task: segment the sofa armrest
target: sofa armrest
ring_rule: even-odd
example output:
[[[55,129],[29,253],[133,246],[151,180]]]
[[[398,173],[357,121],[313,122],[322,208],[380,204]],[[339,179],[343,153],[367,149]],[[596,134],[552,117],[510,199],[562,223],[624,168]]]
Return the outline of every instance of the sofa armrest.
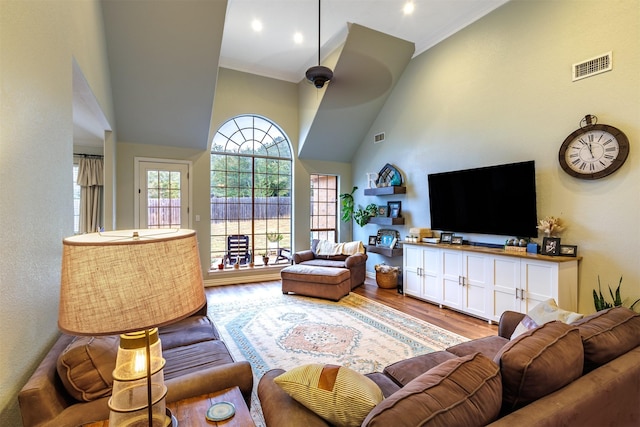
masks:
[[[258,386],[258,395],[261,405],[265,421],[267,426],[288,427],[328,427],[329,425],[320,417],[292,398],[279,386],[274,382],[274,378],[286,371],[279,369],[267,371],[260,380]]]
[[[347,259],[346,257],[345,264],[346,268],[351,268],[358,265],[367,263],[366,262],[368,257],[366,254],[359,253],[348,256]]]
[[[524,317],[525,315],[522,313],[511,311],[504,311],[500,318],[498,330],[498,335],[506,339],[510,339],[517,326]]]
[[[27,382],[22,388],[18,395],[18,399],[24,427],[28,427],[40,424],[61,414],[65,409],[76,402],[66,392],[58,376],[56,366],[58,357],[75,338],[70,335],[62,334],[47,353]]]
[[[589,373],[584,375],[562,388],[535,401],[490,424],[491,427],[532,426],[541,427],[570,426],[640,426],[640,406],[637,399],[640,394],[640,363],[640,346],[628,352]]]
[[[250,364],[246,361],[240,361],[209,368],[176,377],[165,381],[168,390],[166,398],[169,403],[188,398],[223,390],[231,387],[238,386],[248,407],[250,407],[251,395],[253,384],[253,376]]]
[[[297,264],[307,261],[313,260],[315,257],[314,252],[311,250],[306,250],[304,251],[300,251],[295,253],[293,256],[294,263]]]

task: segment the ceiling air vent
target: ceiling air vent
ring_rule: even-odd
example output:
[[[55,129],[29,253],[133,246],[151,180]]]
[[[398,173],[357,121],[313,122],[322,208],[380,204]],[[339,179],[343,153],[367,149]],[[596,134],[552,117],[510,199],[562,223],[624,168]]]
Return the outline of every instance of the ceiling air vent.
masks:
[[[383,132],[381,133],[377,133],[379,134],[374,135],[374,144],[377,144],[383,142],[385,139],[385,133]]]
[[[573,65],[573,81],[574,81],[589,77],[612,70],[612,51]]]

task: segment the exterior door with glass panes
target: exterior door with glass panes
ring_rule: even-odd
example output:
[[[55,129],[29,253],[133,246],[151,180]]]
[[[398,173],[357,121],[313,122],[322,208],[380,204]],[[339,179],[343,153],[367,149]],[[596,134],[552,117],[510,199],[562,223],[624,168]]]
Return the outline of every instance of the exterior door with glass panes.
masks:
[[[140,186],[137,190],[139,207],[139,228],[190,228],[189,213],[189,164],[140,161],[138,169],[139,173],[138,181]]]

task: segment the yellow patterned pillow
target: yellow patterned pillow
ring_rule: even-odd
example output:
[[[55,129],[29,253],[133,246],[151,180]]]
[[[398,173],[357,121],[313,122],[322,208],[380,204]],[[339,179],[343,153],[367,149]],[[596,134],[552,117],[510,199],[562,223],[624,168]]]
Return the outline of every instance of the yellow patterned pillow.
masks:
[[[334,365],[310,364],[292,369],[273,379],[284,391],[297,401],[330,423],[336,426],[359,426],[371,410],[383,400],[383,395],[377,384],[365,376],[348,368]]]

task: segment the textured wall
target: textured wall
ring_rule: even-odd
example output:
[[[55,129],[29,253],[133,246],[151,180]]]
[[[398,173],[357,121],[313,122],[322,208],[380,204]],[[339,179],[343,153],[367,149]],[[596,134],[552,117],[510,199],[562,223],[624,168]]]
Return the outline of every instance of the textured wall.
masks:
[[[76,59],[109,118],[110,88],[104,53],[100,7],[97,2],[1,1],[0,6],[0,75],[2,89],[0,115],[0,185],[4,200],[0,207],[1,250],[0,263],[0,286],[2,290],[0,318],[0,426],[20,426],[21,421],[16,398],[18,392],[57,335],[57,304],[59,288],[62,237],[73,234],[72,167],[73,122],[72,117],[72,57]]]
[[[637,184],[640,180],[640,103],[640,36],[639,31],[640,9],[636,0],[618,1],[581,1],[578,8],[575,1],[512,1],[414,59],[410,64],[358,152],[353,167],[355,185],[366,186],[366,172],[376,172],[388,161],[403,170],[408,186],[407,196],[399,196],[408,221],[400,235],[408,235],[408,227],[430,227],[427,173],[535,159],[538,197],[538,217],[553,215],[561,217],[569,226],[562,235],[563,243],[578,245],[578,254],[584,257],[580,266],[579,309],[584,312],[594,311],[591,294],[599,274],[603,282],[616,286],[620,275],[624,275],[622,295],[640,297],[640,195]],[[560,145],[586,114],[596,114],[600,122],[620,127],[631,141],[631,152],[625,165],[612,176],[592,182],[574,179],[560,169],[557,158]],[[575,82],[571,80],[571,65],[613,50],[613,71]],[[368,224],[365,228],[355,226],[354,236],[364,241],[378,228]],[[471,240],[504,242],[505,237],[464,235]],[[357,203],[385,202],[391,198],[366,198],[360,192]],[[386,142],[376,145],[372,144],[373,134],[386,131]],[[371,272],[375,263],[391,260],[373,255],[367,267]],[[516,215],[517,207],[505,207]],[[398,266],[402,259],[392,259]]]

